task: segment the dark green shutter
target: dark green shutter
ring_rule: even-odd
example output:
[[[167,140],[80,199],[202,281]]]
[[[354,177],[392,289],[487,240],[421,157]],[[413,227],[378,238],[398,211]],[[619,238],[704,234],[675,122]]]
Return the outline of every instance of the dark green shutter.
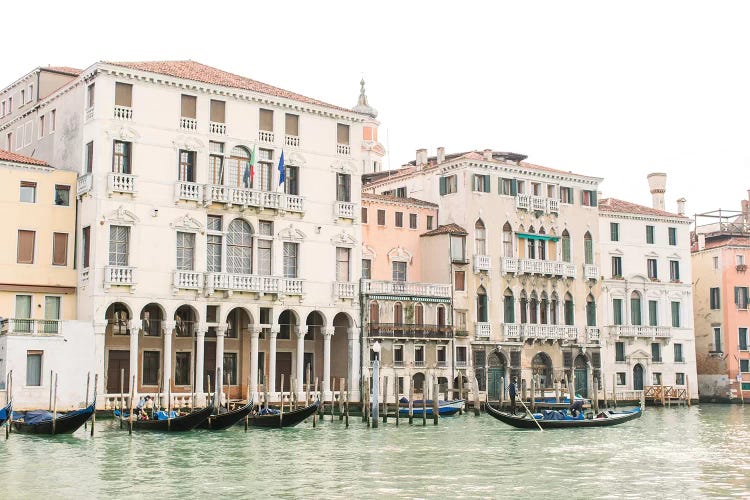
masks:
[[[597,205],[597,192],[593,190],[591,192],[591,206],[596,207]]]
[[[513,196],[516,196],[517,194],[517,181],[516,179],[512,179],[511,182],[511,193],[509,193]]]
[[[439,180],[440,184],[439,187],[441,197],[442,196],[446,194],[446,179],[445,177],[441,177]]]
[[[490,175],[484,175],[484,182],[482,191],[488,193],[491,191],[490,188]]]

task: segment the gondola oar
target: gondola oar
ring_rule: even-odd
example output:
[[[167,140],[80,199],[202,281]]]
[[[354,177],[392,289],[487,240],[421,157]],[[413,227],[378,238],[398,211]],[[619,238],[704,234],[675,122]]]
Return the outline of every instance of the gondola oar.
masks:
[[[533,415],[525,404],[521,398],[519,398],[519,401],[522,405],[526,411],[528,415],[535,423],[539,429],[539,430],[543,432],[543,429],[539,423],[534,417]]]

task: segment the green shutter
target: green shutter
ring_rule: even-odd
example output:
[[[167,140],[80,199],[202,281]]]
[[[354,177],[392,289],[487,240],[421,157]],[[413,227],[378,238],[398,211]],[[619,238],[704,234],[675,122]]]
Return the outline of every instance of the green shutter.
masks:
[[[502,195],[506,193],[503,193],[503,178],[499,177],[498,180],[498,194]]]
[[[516,196],[517,194],[517,181],[516,179],[512,179],[511,182],[511,193],[509,193],[513,196]]]
[[[734,287],[734,300],[735,304],[739,304],[739,291],[740,287]]]
[[[487,193],[489,193],[491,191],[490,186],[490,181],[491,183],[490,176],[491,175],[485,175],[483,176],[484,178],[483,191]]]
[[[597,205],[597,192],[593,190],[591,192],[591,206],[596,207]]]
[[[446,194],[446,178],[444,177],[440,177],[439,181],[440,183],[439,188],[441,197],[442,196]]]

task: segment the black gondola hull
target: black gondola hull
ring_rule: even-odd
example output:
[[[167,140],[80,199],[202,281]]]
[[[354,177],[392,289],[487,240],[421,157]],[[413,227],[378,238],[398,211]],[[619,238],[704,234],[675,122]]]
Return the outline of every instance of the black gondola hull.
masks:
[[[13,430],[20,433],[31,434],[53,435],[60,434],[69,434],[74,432],[82,426],[90,419],[94,412],[94,403],[82,412],[74,415],[61,415],[54,420],[54,426],[52,421],[46,421],[35,424],[31,424],[17,420],[12,421]]]
[[[198,425],[198,428],[213,430],[222,430],[232,426],[244,419],[248,414],[252,412],[253,407],[253,403],[251,402],[235,410],[221,414],[212,415]]]
[[[549,429],[603,427],[617,425],[640,417],[642,413],[639,407],[633,410],[620,412],[612,411],[605,411],[607,418],[600,418],[577,420],[533,420],[524,416],[517,416],[498,410],[490,405],[486,405],[486,412],[494,418],[514,427],[522,429]]]
[[[209,417],[213,411],[213,406],[210,405],[202,409],[192,412],[187,415],[165,420],[142,420],[134,419],[132,422],[133,426],[133,430],[158,431],[165,432],[182,432],[194,429]],[[123,429],[127,429],[130,423],[128,417],[119,417],[123,425]]]
[[[295,426],[309,417],[317,411],[319,404],[317,400],[314,404],[301,409],[282,413],[284,414],[262,415],[250,415],[248,421],[248,425],[252,427],[279,428],[282,427],[291,427]]]

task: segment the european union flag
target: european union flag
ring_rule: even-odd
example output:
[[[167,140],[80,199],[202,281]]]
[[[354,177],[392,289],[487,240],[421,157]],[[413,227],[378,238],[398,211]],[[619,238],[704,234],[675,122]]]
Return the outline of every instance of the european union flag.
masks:
[[[248,166],[245,166],[244,169],[243,179],[243,183],[245,188],[249,188],[250,176],[250,170]]]
[[[278,165],[279,177],[279,184],[283,184],[285,181],[285,176],[284,155],[284,151],[282,150],[279,161]]]

